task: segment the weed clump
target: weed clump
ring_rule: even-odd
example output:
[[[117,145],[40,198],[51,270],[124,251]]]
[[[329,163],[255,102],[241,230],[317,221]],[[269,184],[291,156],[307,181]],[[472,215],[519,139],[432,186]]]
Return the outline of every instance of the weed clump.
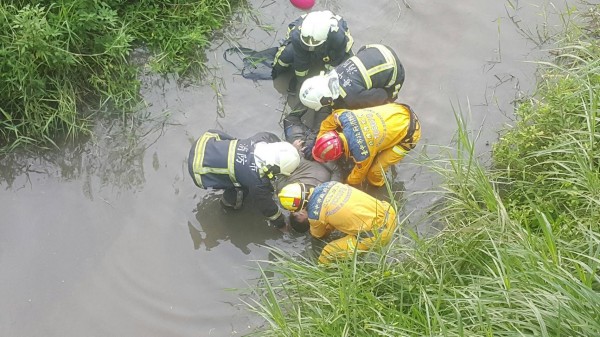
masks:
[[[54,143],[57,138],[89,134],[93,114],[105,110],[127,113],[139,103],[139,69],[130,58],[132,51],[143,47],[151,53],[150,65],[153,70],[162,73],[171,72],[184,73],[202,64],[201,49],[206,46],[213,30],[220,27],[231,12],[230,0],[193,1],[189,0],[137,1],[109,0],[103,1],[68,0],[55,1],[9,1],[0,3],[0,102],[0,147],[4,153],[22,145],[46,146]]]

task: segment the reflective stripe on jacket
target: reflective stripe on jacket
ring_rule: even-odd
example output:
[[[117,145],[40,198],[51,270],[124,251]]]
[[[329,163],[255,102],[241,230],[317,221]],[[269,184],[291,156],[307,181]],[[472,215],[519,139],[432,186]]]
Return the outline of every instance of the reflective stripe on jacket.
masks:
[[[237,139],[217,130],[209,130],[196,141],[190,150],[188,161],[188,169],[196,185],[205,189],[211,188],[216,189],[243,188],[248,191],[248,197],[253,201],[254,205],[263,215],[271,220],[276,219],[281,214],[279,208],[273,199],[273,188],[269,179],[260,175],[254,159],[254,149],[256,144],[260,142],[271,143],[281,141],[276,135],[268,132],[262,132],[245,139]]]
[[[300,29],[306,14],[304,14],[289,25],[285,44],[292,43],[294,50],[293,70],[295,70],[296,76],[303,77],[307,75],[311,64],[313,60],[319,60],[325,63],[333,66],[337,66],[345,60],[347,54],[350,54],[353,46],[353,39],[348,29],[346,21],[338,15],[334,15],[338,22],[337,28],[330,31],[325,42],[317,47],[310,47],[302,42]]]
[[[335,130],[343,134],[342,141],[346,158],[352,158],[355,164],[351,173],[358,181],[362,181],[367,174],[370,164],[377,154],[386,149],[392,148],[397,145],[405,145],[408,140],[419,126],[416,116],[408,106],[400,103],[389,103],[384,105],[368,108],[353,110],[338,109],[333,111],[321,124],[319,136],[328,131]],[[415,145],[411,143],[411,148]]]
[[[378,44],[362,46],[356,54],[335,68],[339,77],[340,89],[340,97],[336,101],[336,108],[348,108],[352,109],[368,107],[380,105],[395,99],[404,82],[405,74],[403,66],[396,54],[392,49],[384,45]]]

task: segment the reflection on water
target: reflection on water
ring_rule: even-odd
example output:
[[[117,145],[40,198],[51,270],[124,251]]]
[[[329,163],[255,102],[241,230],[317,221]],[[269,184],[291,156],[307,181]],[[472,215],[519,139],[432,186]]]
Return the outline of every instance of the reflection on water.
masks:
[[[144,162],[146,150],[154,144],[162,135],[168,119],[168,115],[164,113],[154,117],[147,112],[132,115],[128,120],[99,120],[95,127],[94,136],[89,140],[86,136],[76,140],[65,140],[57,144],[59,149],[40,150],[34,153],[12,153],[4,156],[0,162],[0,184],[6,185],[6,190],[17,189],[29,186],[33,187],[33,176],[39,179],[56,178],[64,182],[81,180],[83,194],[90,200],[94,200],[94,188],[98,189],[104,186],[108,186],[125,191],[136,191],[141,189],[146,181],[144,174]],[[155,154],[153,165],[158,165],[158,158]]]
[[[198,203],[194,211],[197,223],[188,222],[190,234],[194,244],[194,249],[199,249],[203,246],[205,250],[209,251],[224,242],[229,242],[247,255],[251,253],[250,245],[265,245],[268,240],[282,239],[283,233],[279,230],[270,226],[261,214],[252,208],[252,202],[246,199],[241,210],[231,210],[222,208],[219,201],[221,194],[209,194],[202,201]]]

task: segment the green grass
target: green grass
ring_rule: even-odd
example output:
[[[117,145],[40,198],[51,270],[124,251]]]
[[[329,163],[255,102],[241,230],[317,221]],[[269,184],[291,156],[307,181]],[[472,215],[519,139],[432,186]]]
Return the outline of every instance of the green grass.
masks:
[[[188,0],[142,0],[138,1],[110,0],[105,1],[65,0],[55,1],[39,0],[35,1],[4,1],[0,6],[0,104],[0,152],[7,152],[26,145],[38,147],[55,146],[56,139],[89,135],[93,121],[101,111],[109,111],[122,116],[134,110],[140,104],[138,75],[141,69],[139,65],[147,63],[153,72],[189,74],[202,69],[205,59],[203,51],[210,41],[214,30],[221,28],[227,21],[237,0],[219,0],[196,1]],[[130,59],[131,51],[145,49],[150,60]]]
[[[518,107],[517,120],[494,146],[492,167],[485,167],[478,161],[460,109],[455,109],[458,131],[456,148],[448,148],[443,158],[427,160],[425,164],[444,178],[441,191],[431,191],[444,195],[444,204],[432,214],[432,220],[444,222],[444,229],[434,237],[418,238],[402,228],[396,241],[383,251],[373,251],[366,257],[341,263],[332,268],[318,267],[311,258],[290,255],[272,247],[275,259],[259,263],[264,275],[247,308],[265,319],[265,325],[255,332],[258,336],[600,336],[600,168],[598,100],[600,96],[600,59],[598,19],[600,10],[598,6],[588,13],[591,19],[586,29],[576,26],[568,27],[553,62],[540,62],[540,80],[537,92]]]

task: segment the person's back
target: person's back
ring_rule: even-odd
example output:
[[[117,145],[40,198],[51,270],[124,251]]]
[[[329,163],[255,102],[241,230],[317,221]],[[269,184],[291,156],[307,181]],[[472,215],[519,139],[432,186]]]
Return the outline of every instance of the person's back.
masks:
[[[391,209],[389,203],[379,200],[364,192],[345,184],[338,182],[329,182],[320,185],[315,188],[308,200],[307,209],[309,222],[311,225],[310,231],[313,236],[321,238],[327,235],[334,228],[346,234],[353,235],[357,235],[361,232],[370,231],[384,223]]]
[[[408,105],[397,103],[389,103],[379,106],[354,110],[348,110],[342,109],[336,110],[322,122],[318,137],[312,149],[312,155],[315,160],[324,162],[337,160],[346,157],[351,157],[356,164],[347,178],[346,183],[357,186],[361,184],[366,178],[372,186],[384,186],[384,174],[390,166],[400,161],[418,142],[421,134],[420,125],[416,116]]]
[[[299,92],[300,99],[303,105],[316,111],[320,110],[325,107],[329,109],[355,109],[378,106],[396,100],[399,91],[403,85],[405,76],[404,67],[394,51],[390,48],[381,44],[373,44],[361,47],[355,56],[351,57],[327,73],[311,77],[304,82]]]
[[[346,108],[351,109],[355,109],[376,106],[394,101],[397,97],[399,91],[404,83],[405,73],[403,66],[395,52],[390,48],[384,45],[378,44],[367,45],[360,48],[356,55],[335,68],[339,78],[340,88],[340,95],[339,99],[334,101],[334,109]]]
[[[205,189],[220,189],[224,190],[221,200],[222,207],[236,209],[241,208],[245,198],[250,197],[255,208],[259,211],[274,225],[279,228],[285,226],[285,219],[278,206],[273,200],[273,188],[270,181],[278,174],[289,175],[299,165],[300,156],[297,150],[290,144],[282,141],[274,134],[267,132],[258,133],[251,137],[244,139],[238,139],[218,130],[209,130],[200,137],[191,147],[188,159],[188,169],[196,185]]]

